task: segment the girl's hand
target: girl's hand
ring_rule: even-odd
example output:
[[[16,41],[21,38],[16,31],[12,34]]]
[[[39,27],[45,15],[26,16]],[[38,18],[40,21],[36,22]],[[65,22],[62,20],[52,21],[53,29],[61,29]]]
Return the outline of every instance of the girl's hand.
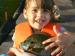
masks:
[[[68,41],[72,40],[70,39],[72,38],[68,38],[72,35],[70,34],[62,34],[56,37],[53,37],[49,39],[44,41],[43,44],[51,43],[44,48],[47,50],[51,49],[55,47],[56,47],[51,53],[52,56],[61,56],[62,55],[62,51],[67,47],[70,45]]]
[[[60,55],[61,55],[63,47],[62,49],[62,46],[59,46],[56,42],[55,43],[56,39],[57,38],[53,37],[49,39],[44,41],[43,44],[51,43],[45,47],[45,50],[49,50],[50,49],[51,50],[54,48],[54,49],[55,50],[51,51],[51,56]],[[55,49],[54,47],[56,47]]]
[[[30,53],[24,52],[22,49],[10,48],[10,51],[14,53],[16,56],[36,56]]]

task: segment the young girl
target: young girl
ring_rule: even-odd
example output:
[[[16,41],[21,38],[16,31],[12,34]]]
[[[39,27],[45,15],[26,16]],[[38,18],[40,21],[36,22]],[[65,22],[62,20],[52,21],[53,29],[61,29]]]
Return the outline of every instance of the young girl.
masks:
[[[51,43],[49,45],[45,47],[46,50],[50,49],[56,46],[59,46],[52,52],[51,53],[52,56],[57,56],[61,55],[63,48],[63,46],[59,45],[57,41],[58,41],[58,36],[61,31],[62,33],[61,26],[57,23],[55,23],[51,22],[51,18],[55,17],[53,11],[53,6],[55,5],[51,4],[51,0],[26,0],[25,7],[23,13],[24,17],[28,20],[24,22],[19,24],[15,27],[15,31],[13,37],[14,44],[13,45],[14,48],[10,48],[12,49],[10,51],[14,53],[15,55],[20,56],[37,56],[35,55],[30,53],[24,52],[24,51],[20,49],[20,44],[26,40],[28,36],[29,36],[35,33],[44,32],[48,33],[50,36],[54,36],[53,37],[48,39],[48,40],[42,42],[42,44],[44,44]]]

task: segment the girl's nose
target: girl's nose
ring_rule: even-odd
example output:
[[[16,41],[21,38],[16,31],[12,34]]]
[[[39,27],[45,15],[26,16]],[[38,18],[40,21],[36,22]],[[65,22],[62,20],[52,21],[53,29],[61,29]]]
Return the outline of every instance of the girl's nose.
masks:
[[[43,16],[43,12],[42,11],[38,11],[37,16],[38,18],[42,18]]]

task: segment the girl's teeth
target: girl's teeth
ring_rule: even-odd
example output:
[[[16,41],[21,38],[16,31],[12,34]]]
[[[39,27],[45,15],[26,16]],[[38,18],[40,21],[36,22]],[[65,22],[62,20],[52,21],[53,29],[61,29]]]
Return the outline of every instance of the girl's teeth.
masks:
[[[40,21],[39,20],[35,20],[35,22],[39,23]],[[45,20],[41,20],[41,22],[45,22]]]

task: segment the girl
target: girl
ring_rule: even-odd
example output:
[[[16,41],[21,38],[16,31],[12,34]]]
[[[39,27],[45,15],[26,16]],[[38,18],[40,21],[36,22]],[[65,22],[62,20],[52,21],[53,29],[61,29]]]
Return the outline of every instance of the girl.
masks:
[[[20,56],[37,56],[35,55],[30,53],[24,52],[24,51],[20,49],[20,44],[25,41],[28,37],[29,36],[35,33],[38,33],[43,32],[48,33],[50,36],[54,36],[53,37],[48,39],[48,40],[42,42],[42,44],[44,44],[51,43],[45,47],[46,50],[50,49],[56,46],[58,47],[53,51],[51,53],[52,56],[57,56],[61,55],[63,48],[63,46],[58,44],[58,36],[60,32],[62,32],[60,24],[56,23],[54,23],[51,21],[52,20],[50,19],[55,17],[53,12],[53,8],[54,4],[51,3],[51,0],[26,0],[25,4],[25,8],[24,9],[23,14],[26,19],[26,21],[17,25],[15,28],[15,31],[13,37],[14,44],[13,45],[14,48],[10,48],[12,49],[8,52],[10,54],[12,51],[15,55]]]

